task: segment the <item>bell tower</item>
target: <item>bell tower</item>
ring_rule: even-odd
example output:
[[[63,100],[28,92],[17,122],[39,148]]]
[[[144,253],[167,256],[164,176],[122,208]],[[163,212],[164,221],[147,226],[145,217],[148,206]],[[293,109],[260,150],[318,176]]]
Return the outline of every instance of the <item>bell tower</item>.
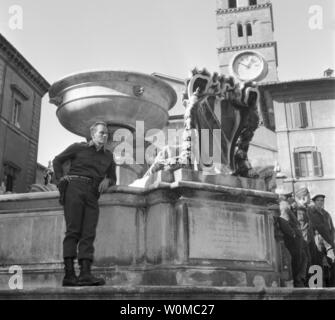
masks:
[[[278,80],[277,69],[278,64],[277,49],[277,44],[274,40],[274,28],[272,7],[272,3],[267,0],[217,0],[217,31],[219,43],[218,48],[218,55],[221,73],[233,75],[241,80],[248,81],[269,82]]]

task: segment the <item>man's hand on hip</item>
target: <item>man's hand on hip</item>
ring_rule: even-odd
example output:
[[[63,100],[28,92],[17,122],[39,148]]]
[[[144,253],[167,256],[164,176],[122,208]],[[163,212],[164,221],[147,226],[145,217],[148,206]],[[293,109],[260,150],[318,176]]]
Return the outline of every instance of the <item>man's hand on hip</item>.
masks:
[[[64,176],[62,176],[58,181],[56,184],[58,188],[64,184],[64,183],[69,181],[69,177],[66,175]]]
[[[104,178],[100,184],[99,185],[98,189],[99,193],[104,193],[109,187],[111,183],[111,180],[108,178]]]

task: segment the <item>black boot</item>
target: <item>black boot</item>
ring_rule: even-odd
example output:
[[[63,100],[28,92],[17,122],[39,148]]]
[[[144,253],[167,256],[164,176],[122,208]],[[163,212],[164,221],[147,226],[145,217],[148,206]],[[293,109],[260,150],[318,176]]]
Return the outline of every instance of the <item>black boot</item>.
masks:
[[[83,259],[79,261],[80,267],[80,274],[78,280],[78,285],[81,286],[100,286],[105,285],[105,281],[103,278],[99,278],[95,277],[91,274],[91,267],[92,261],[88,259]]]
[[[74,259],[72,258],[64,258],[64,265],[65,275],[62,284],[64,286],[78,286],[78,279],[75,273],[74,264]]]

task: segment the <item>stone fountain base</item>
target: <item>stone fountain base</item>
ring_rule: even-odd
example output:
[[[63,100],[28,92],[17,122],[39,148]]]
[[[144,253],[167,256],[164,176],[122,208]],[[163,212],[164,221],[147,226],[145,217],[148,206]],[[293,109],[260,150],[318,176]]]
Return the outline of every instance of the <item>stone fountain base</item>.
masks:
[[[104,276],[108,285],[125,286],[182,286],[231,287],[276,287],[281,286],[286,275],[281,256],[280,247],[275,239],[273,220],[274,211],[273,207],[277,199],[275,194],[259,190],[250,190],[235,186],[219,185],[204,181],[194,181],[196,173],[182,170],[174,173],[178,179],[168,182],[156,176],[156,183],[149,188],[119,187],[103,195],[100,200],[100,218],[97,233],[94,271]],[[9,266],[18,265],[22,267],[24,288],[59,287],[63,276],[62,257],[62,241],[64,233],[64,223],[62,207],[58,205],[58,191],[0,196],[0,289],[7,290],[10,277]],[[231,183],[238,181],[233,179]]]
[[[115,309],[115,313],[119,313],[121,308],[128,305],[133,306],[137,304],[128,300],[160,300],[164,303],[168,300],[180,301],[172,304],[179,304],[186,300],[207,300],[209,305],[215,304],[215,314],[222,313],[223,316],[227,310],[227,305],[220,303],[214,300],[310,300],[335,300],[335,288],[322,288],[318,289],[296,288],[259,288],[237,287],[205,287],[189,286],[185,287],[171,286],[106,286],[102,287],[88,287],[66,288],[45,288],[17,290],[0,290],[0,300],[58,300],[118,300],[119,302],[114,305],[108,305],[109,312],[113,314]],[[153,304],[158,307],[160,303],[156,301]],[[250,311],[250,305],[247,310]]]

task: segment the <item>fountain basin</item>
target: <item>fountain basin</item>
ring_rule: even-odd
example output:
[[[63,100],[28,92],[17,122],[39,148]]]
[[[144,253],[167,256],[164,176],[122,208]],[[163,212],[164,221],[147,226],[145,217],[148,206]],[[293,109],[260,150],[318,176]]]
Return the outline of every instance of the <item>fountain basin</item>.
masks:
[[[58,107],[57,112],[57,116],[60,122],[66,129],[75,134],[85,137],[90,137],[89,128],[95,121],[105,121],[110,125],[116,127],[128,128],[132,130],[136,129],[136,121],[144,121],[144,131],[155,128],[160,129],[164,127],[168,120],[168,110],[174,106],[177,100],[177,96],[173,88],[165,82],[153,76],[136,72],[120,71],[92,71],[90,72],[84,72],[68,76],[54,83],[49,90],[50,103],[54,104]]]

